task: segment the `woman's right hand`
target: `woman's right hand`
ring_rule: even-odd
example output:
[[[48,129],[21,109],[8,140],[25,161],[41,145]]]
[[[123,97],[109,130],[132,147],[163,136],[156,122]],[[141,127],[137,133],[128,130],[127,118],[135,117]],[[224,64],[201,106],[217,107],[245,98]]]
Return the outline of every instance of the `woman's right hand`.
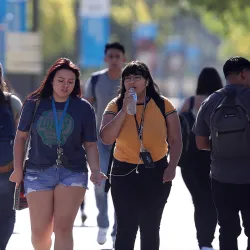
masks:
[[[126,113],[127,112],[127,108],[129,101],[131,101],[133,98],[132,94],[128,91],[126,91],[125,94],[123,101],[122,111]]]
[[[18,187],[23,179],[23,169],[20,168],[20,171],[18,168],[18,170],[16,169],[13,171],[9,179],[10,181],[16,183],[16,187],[17,185]]]

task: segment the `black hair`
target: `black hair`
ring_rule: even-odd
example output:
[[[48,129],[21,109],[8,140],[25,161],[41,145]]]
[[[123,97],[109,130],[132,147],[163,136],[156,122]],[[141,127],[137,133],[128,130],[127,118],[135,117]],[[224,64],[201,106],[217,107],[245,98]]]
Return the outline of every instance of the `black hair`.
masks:
[[[220,76],[216,69],[212,67],[206,67],[204,68],[203,68],[198,78],[197,86],[196,91],[196,95],[210,95],[216,91],[222,88],[223,86]]]
[[[227,78],[229,75],[234,74],[238,75],[241,72],[246,69],[250,70],[250,61],[245,58],[237,56],[233,57],[232,57],[226,61],[223,67],[223,70],[225,78]]]
[[[0,103],[4,103],[6,100],[4,93],[5,92],[3,91],[8,92],[8,89],[6,83],[4,82],[3,73],[3,68],[1,62],[0,64]]]
[[[122,103],[125,95],[126,90],[125,88],[124,81],[125,77],[129,76],[130,75],[141,75],[148,83],[146,90],[146,94],[148,97],[152,97],[154,99],[161,95],[160,94],[159,88],[156,83],[155,83],[147,66],[147,65],[140,61],[133,61],[129,63],[128,63],[124,69],[123,69],[120,87],[119,92],[119,96],[117,100],[118,107],[121,106]]]
[[[104,50],[105,54],[106,54],[109,49],[116,49],[120,51],[124,54],[125,54],[125,49],[123,45],[118,42],[112,42],[114,43],[109,43],[105,45],[105,52]]]

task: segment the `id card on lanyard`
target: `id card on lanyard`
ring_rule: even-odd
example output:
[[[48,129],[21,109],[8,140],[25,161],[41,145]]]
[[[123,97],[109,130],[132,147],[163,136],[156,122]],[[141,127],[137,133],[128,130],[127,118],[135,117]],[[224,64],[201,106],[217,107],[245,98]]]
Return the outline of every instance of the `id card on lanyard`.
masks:
[[[153,168],[155,167],[151,154],[147,151],[143,145],[143,133],[144,123],[145,113],[147,102],[147,96],[144,101],[144,107],[141,119],[140,125],[139,125],[135,114],[134,117],[135,121],[137,130],[140,143],[140,157],[143,162],[145,166],[145,168]]]
[[[61,140],[62,128],[63,124],[66,114],[69,104],[69,97],[66,102],[61,116],[60,121],[59,120],[57,114],[54,97],[52,97],[52,102],[53,116],[55,125],[57,144],[57,154],[56,165],[60,166],[61,165],[67,165],[67,160],[65,156],[63,154],[63,150],[61,147]]]

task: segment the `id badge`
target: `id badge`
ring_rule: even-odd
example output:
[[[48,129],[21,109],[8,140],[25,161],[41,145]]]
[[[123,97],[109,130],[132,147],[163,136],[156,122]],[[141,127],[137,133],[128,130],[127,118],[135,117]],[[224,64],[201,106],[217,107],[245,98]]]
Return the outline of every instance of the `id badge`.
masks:
[[[64,155],[63,150],[62,148],[58,147],[57,151],[58,159],[57,157],[56,162],[57,166],[61,166],[68,167],[68,160],[66,156]]]
[[[154,168],[155,166],[155,164],[154,163],[151,155],[148,151],[144,150],[140,152],[140,156],[145,166],[145,168]]]
[[[62,155],[61,159],[62,161],[62,165],[67,168],[69,165],[68,158],[64,155]]]

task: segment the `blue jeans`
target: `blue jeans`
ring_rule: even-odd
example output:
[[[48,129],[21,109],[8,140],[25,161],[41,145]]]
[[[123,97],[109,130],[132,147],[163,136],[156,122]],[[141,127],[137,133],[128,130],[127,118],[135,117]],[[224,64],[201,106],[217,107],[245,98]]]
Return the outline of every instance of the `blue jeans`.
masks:
[[[105,181],[103,181],[100,186],[95,186],[95,190],[96,204],[99,211],[99,213],[97,217],[97,221],[98,227],[104,228],[108,228],[109,227],[108,208],[108,196],[107,194],[104,190],[105,185]],[[107,174],[108,168],[109,159],[111,151],[112,145],[105,145],[101,142],[99,140],[98,145],[98,146],[100,161],[100,165],[101,171],[105,174]],[[114,214],[115,222],[113,227],[113,231],[111,235],[114,236],[116,235],[116,217]]]
[[[0,176],[0,248],[1,250],[5,250],[8,242],[13,232],[15,223],[15,212],[13,209],[14,193],[15,187],[15,183],[10,182],[9,179],[10,175],[12,171],[11,172],[5,173],[1,173]]]

